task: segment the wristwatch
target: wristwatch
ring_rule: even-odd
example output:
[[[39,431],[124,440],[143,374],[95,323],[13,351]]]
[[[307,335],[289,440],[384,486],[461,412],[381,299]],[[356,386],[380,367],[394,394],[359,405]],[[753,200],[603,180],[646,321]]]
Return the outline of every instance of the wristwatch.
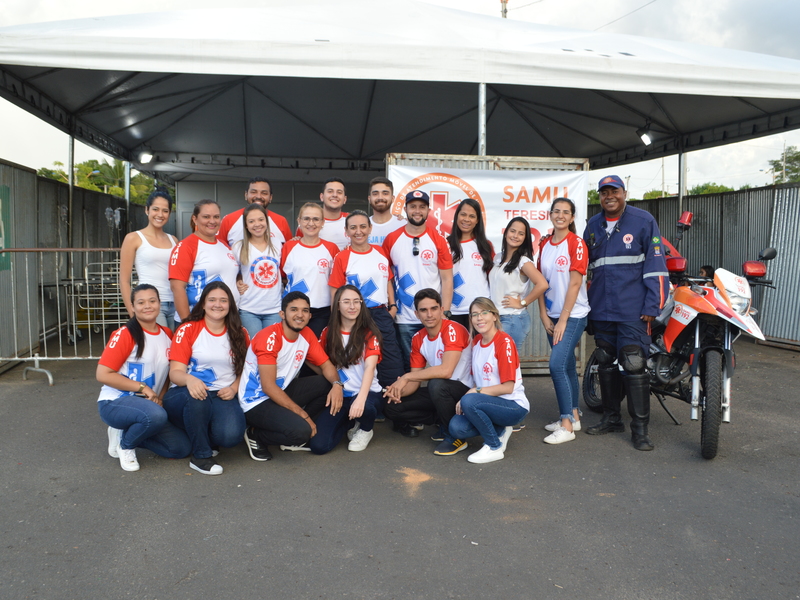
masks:
[[[342,387],[344,387],[344,383],[342,381],[338,380],[332,383],[334,384],[331,385],[338,385]]]
[[[387,310],[391,310],[393,308],[397,308],[397,304],[395,303],[393,303],[388,305]]]
[[[144,389],[146,387],[146,383],[142,382],[140,382],[140,385],[138,390],[137,393],[141,393]]]
[[[481,393],[482,389],[482,387],[477,387],[475,388],[477,393]]]
[[[521,299],[521,305],[522,307],[526,307],[527,305],[527,301],[525,299]]]
[[[447,310],[443,311],[444,316],[448,319],[451,319],[452,317],[452,313],[450,310]]]

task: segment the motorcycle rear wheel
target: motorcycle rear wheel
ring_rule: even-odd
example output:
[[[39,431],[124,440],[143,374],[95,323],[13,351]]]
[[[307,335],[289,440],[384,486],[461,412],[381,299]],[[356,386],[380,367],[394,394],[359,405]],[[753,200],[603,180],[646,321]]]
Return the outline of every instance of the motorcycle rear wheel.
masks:
[[[702,407],[701,432],[701,453],[704,459],[712,459],[718,454],[719,432],[722,415],[722,402],[724,386],[723,355],[719,350],[710,350],[704,354],[702,366],[702,380],[704,396]]]
[[[600,393],[599,379],[597,369],[598,363],[593,352],[586,364],[583,376],[582,387],[582,394],[584,402],[587,408],[593,412],[602,413],[603,409]]]

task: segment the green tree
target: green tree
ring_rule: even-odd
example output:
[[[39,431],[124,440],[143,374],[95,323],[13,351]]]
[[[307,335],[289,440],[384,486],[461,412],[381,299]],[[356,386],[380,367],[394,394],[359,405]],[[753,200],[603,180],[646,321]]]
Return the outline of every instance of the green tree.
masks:
[[[734,189],[723,185],[709,182],[703,184],[695,186],[689,190],[689,195],[695,195],[719,193],[734,191]]]
[[[599,204],[600,202],[599,197],[599,193],[598,191],[594,189],[590,189],[588,193],[588,204]]]
[[[644,200],[651,199],[656,199],[662,197],[662,190],[658,189],[654,189],[644,193],[643,198]],[[671,194],[664,192],[664,197],[669,197]]]
[[[744,184],[739,188],[740,192],[742,190],[746,190],[753,189],[753,186],[750,184]]]
[[[779,159],[771,160],[768,162],[774,171],[775,177],[774,181],[776,184],[794,182],[800,182],[800,150],[795,146],[787,146]],[[784,161],[785,163],[785,178],[784,175]]]
[[[75,185],[82,188],[106,193],[124,198],[125,166],[123,161],[115,159],[110,163],[105,160],[101,162],[94,159],[75,164]],[[143,173],[136,173],[131,176],[131,202],[137,204],[145,204],[147,198],[154,189],[154,179]],[[44,177],[68,183],[69,179],[63,163],[55,161],[53,169],[47,168],[42,168],[37,171],[38,175]],[[174,198],[174,190],[170,189],[170,193]]]

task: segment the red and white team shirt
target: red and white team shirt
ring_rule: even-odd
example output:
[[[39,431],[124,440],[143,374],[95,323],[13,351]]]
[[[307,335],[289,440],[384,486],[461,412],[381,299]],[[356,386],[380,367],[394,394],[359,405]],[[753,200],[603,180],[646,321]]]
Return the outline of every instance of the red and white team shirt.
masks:
[[[238,392],[239,401],[243,411],[247,412],[268,398],[262,388],[258,365],[277,365],[276,385],[284,391],[293,380],[306,360],[319,367],[329,359],[322,346],[308,327],[302,330],[294,342],[285,338],[282,321],[263,329],[254,337],[247,354]]]
[[[368,252],[357,252],[350,247],[345,249],[336,255],[328,284],[331,288],[338,288],[346,284],[352,285],[359,289],[368,308],[376,307],[388,304],[388,286],[393,274],[389,266],[389,260],[381,247],[372,246]]]
[[[471,369],[472,365],[471,361],[472,349],[468,331],[460,324],[450,320],[444,319],[439,334],[431,339],[424,327],[413,336],[411,345],[410,364],[411,368],[424,368],[428,365],[433,367],[441,365],[445,351],[460,351],[462,353],[450,379],[456,381],[460,381],[469,387],[474,385]]]
[[[191,234],[175,246],[171,256],[169,267],[169,278],[187,282],[186,292],[191,310],[199,300],[206,285],[214,281],[222,281],[229,287],[237,304],[239,299],[236,281],[239,270],[239,265],[235,256],[225,243],[218,240],[213,243],[206,242],[196,235]],[[176,312],[176,321],[178,317]]]
[[[372,227],[370,235],[368,239],[369,244],[381,246],[389,234],[396,230],[405,227],[407,220],[399,216],[392,216],[386,223],[376,223],[371,216],[370,221]]]
[[[186,322],[177,328],[170,351],[170,360],[179,362],[188,366],[188,373],[204,382],[209,390],[216,391],[229,386],[235,381],[236,377],[233,359],[227,329],[218,335],[211,333],[207,328],[204,320]],[[249,338],[247,331],[243,329],[246,340],[249,345]]]
[[[296,290],[305,294],[309,297],[312,308],[330,307],[331,296],[328,284],[335,256],[339,253],[339,248],[332,242],[322,239],[317,246],[307,246],[300,240],[290,240],[283,247],[281,257],[281,268],[287,279],[285,294]]]
[[[377,355],[379,363],[382,355],[379,344],[372,333],[368,332],[365,342],[364,353],[357,363],[343,368],[337,368],[340,380],[344,384],[343,391],[343,397],[356,397],[360,391],[364,376],[366,358]],[[377,378],[377,369],[374,369],[372,379],[369,390],[371,392],[381,392],[382,390]],[[327,326],[322,332],[320,338],[320,343],[323,348],[326,347],[328,332]],[[346,347],[349,341],[350,336],[350,332],[341,332],[343,346]]]
[[[169,372],[169,352],[172,336],[170,330],[160,325],[158,333],[152,333],[144,330],[145,338],[144,350],[140,358],[136,358],[137,347],[127,327],[123,326],[112,334],[100,358],[99,363],[134,381],[143,382],[155,392],[160,393]],[[98,400],[115,400],[122,397],[136,395],[134,391],[121,391],[103,384]]]
[[[243,240],[243,214],[245,209],[243,208],[225,216],[221,222],[220,228],[217,234],[217,238],[227,243],[232,249],[235,243]],[[284,243],[292,237],[290,228],[286,219],[282,216],[272,211],[267,210],[268,219],[271,239],[274,246],[279,251]]]
[[[425,231],[417,238],[408,234],[405,228],[399,229],[388,235],[384,241],[383,248],[389,259],[395,275],[395,283],[397,291],[396,300],[399,309],[395,319],[398,324],[420,324],[414,313],[413,298],[417,291],[430,287],[441,293],[441,279],[439,271],[453,268],[451,253],[444,238],[428,226]],[[417,255],[414,254],[414,239],[419,239],[416,247],[419,251]]]
[[[238,308],[258,315],[276,313],[280,311],[282,292],[280,261],[281,252],[277,245],[273,252],[268,246],[263,252],[251,244],[249,246],[248,260],[249,264],[240,264],[240,270],[244,283],[248,284],[248,289],[240,297]],[[233,246],[234,255],[241,258],[241,248],[244,241],[239,241]]]
[[[541,241],[538,262],[538,267],[550,285],[544,294],[546,308],[548,316],[554,319],[560,318],[570,281],[570,272],[576,271],[585,277],[588,266],[588,252],[583,239],[570,231],[567,236],[561,242],[554,244],[551,236]],[[576,301],[570,313],[570,318],[582,318],[588,315],[590,311],[585,280],[581,285]]]
[[[350,244],[350,240],[345,231],[345,220],[349,213],[342,212],[339,219],[334,220],[325,218],[323,226],[319,233],[320,238],[335,244],[339,250],[342,250]],[[295,237],[302,237],[303,233],[299,226],[295,233]]]
[[[451,310],[453,314],[463,315],[468,313],[471,302],[477,297],[490,297],[490,288],[488,279],[483,269],[483,259],[479,253],[477,243],[473,238],[469,240],[461,242],[462,258],[453,264],[454,289]],[[492,259],[494,254],[492,251]]]
[[[502,398],[513,401],[525,409],[529,411],[529,403],[524,390],[519,358],[513,339],[503,331],[497,331],[493,339],[488,345],[484,345],[480,334],[474,337],[472,352],[472,371],[475,381],[475,386],[482,388],[501,384],[510,381],[515,381],[513,393],[498,396]]]

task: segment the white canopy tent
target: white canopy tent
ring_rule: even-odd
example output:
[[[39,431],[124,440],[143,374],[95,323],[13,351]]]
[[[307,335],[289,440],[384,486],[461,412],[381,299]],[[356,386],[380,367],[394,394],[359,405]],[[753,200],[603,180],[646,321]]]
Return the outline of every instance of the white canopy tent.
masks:
[[[478,153],[478,84],[485,83],[488,151],[492,155],[586,157],[598,169],[800,128],[800,61],[660,40],[565,29],[482,16],[408,0],[296,0],[292,2],[266,0],[262,9],[206,9],[87,19],[0,28],[0,95],[85,142],[172,180],[240,178],[259,172],[277,179],[321,179],[321,172],[354,171],[370,176],[383,169],[385,153],[474,154]],[[636,132],[649,127],[655,143],[645,147]],[[151,165],[136,164],[145,149],[157,157]]]

